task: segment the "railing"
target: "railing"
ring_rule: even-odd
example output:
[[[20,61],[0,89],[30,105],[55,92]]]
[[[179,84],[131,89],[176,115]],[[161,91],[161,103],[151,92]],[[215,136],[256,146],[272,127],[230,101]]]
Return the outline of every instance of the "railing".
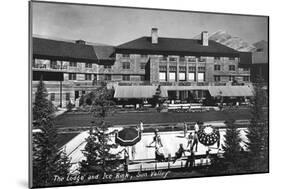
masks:
[[[31,67],[37,69],[52,70],[67,70],[68,68],[68,66],[66,65],[60,66],[62,65],[54,65],[48,66],[45,64],[36,64]]]

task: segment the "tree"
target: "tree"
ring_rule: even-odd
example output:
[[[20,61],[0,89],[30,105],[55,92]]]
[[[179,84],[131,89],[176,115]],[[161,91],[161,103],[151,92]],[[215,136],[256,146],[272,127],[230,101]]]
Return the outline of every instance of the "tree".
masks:
[[[249,171],[258,172],[268,172],[268,161],[269,163],[268,157],[269,153],[268,148],[268,122],[264,113],[263,107],[268,107],[267,101],[268,97],[266,92],[263,88],[263,82],[260,76],[256,81],[257,81],[254,86],[254,94],[252,106],[251,111],[252,117],[250,121],[250,125],[249,125],[247,134],[248,142],[246,143],[248,148]]]
[[[226,131],[224,145],[223,143],[222,148],[224,152],[222,162],[223,165],[226,173],[231,173],[229,174],[235,173],[239,173],[244,170],[245,160],[244,154],[240,144],[242,140],[240,136],[240,131],[235,127],[234,122],[233,120],[226,122],[227,127]]]
[[[80,173],[86,175],[93,174],[97,174],[110,173],[114,172],[119,163],[115,160],[118,158],[117,155],[111,153],[110,150],[113,148],[118,148],[115,144],[111,142],[111,136],[113,132],[109,132],[109,128],[112,125],[104,119],[112,112],[114,106],[114,102],[112,100],[112,93],[105,87],[107,86],[102,86],[94,91],[91,96],[92,96],[92,110],[93,116],[92,127],[89,131],[89,136],[86,140],[86,145],[83,153],[86,159],[80,162]]]
[[[33,108],[33,124],[35,128],[39,130],[39,132],[33,133],[33,187],[44,186],[48,186],[52,184],[55,175],[62,171],[60,168],[66,169],[64,167],[60,167],[61,159],[61,153],[57,147],[57,131],[54,126],[53,119],[53,114],[54,110],[52,104],[47,98],[48,94],[42,79],[41,79],[38,85],[36,94],[35,95],[35,100]]]

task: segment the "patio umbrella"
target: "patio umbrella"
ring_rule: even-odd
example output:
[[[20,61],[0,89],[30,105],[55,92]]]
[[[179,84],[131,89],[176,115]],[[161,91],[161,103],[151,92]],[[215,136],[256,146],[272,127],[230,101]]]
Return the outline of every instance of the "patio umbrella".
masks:
[[[206,146],[210,146],[215,144],[220,138],[219,130],[218,129],[211,126],[207,126],[202,128],[198,131],[197,136],[198,134],[198,139],[200,143]]]
[[[141,135],[140,131],[134,128],[125,128],[120,131],[117,132],[115,140],[116,143],[122,146],[132,146],[139,142],[141,139]]]

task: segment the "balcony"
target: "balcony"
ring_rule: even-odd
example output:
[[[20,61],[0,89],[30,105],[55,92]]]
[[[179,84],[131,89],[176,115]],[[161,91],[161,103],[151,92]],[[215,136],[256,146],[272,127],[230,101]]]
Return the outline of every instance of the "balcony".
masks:
[[[65,65],[62,66],[62,67],[59,65],[54,65],[50,66],[45,64],[36,64],[32,66],[32,69],[35,70],[41,70],[56,71],[64,71],[68,69],[69,68]]]

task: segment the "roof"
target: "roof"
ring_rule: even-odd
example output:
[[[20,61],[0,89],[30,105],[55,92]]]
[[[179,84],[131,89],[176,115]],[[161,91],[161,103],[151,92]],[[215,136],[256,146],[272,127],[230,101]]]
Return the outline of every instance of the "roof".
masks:
[[[93,45],[94,50],[99,61],[99,62],[103,63],[108,62],[113,64],[115,60],[112,56],[114,54],[115,50],[114,46],[104,45]]]
[[[253,52],[253,64],[268,64],[268,42],[264,40],[260,41],[254,44],[255,48],[256,46],[256,50],[257,51]]]
[[[239,52],[239,54],[240,60],[238,65],[240,66],[238,67],[245,67],[245,66],[247,67],[252,64],[252,52]]]
[[[251,88],[248,86],[211,86],[213,87],[209,87],[209,91],[212,97],[213,96],[222,96],[227,97],[244,96],[253,96],[253,92]]]
[[[48,58],[52,59],[53,58],[59,60],[79,61],[88,62],[96,62],[98,59],[93,46],[84,44],[79,44],[70,42],[60,41],[50,39],[38,38],[34,37],[33,40],[33,55],[34,57],[43,58]]]
[[[120,45],[116,47],[116,52],[145,53],[159,53],[164,54],[194,55],[198,54],[199,55],[216,55],[235,56],[239,57],[239,52],[233,49],[221,44],[211,40],[209,40],[209,46],[204,46],[201,44],[201,40],[195,39],[170,38],[166,38],[160,37],[158,39],[158,44],[151,44],[151,37],[142,37]]]
[[[115,91],[114,98],[152,98],[156,93],[157,86],[116,86]]]
[[[268,52],[253,52],[253,64],[268,64]]]

